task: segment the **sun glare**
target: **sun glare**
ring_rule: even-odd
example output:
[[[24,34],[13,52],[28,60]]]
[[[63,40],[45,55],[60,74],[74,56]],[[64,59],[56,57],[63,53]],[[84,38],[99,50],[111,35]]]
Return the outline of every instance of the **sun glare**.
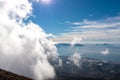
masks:
[[[51,0],[41,0],[42,3],[49,4],[51,3]]]

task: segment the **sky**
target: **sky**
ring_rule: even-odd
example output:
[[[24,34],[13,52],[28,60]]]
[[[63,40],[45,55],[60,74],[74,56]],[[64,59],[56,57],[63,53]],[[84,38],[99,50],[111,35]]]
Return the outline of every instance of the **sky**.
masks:
[[[29,19],[31,20],[35,23],[39,25],[48,33],[50,33],[54,35],[55,37],[52,38],[53,41],[58,42],[71,42],[75,37],[82,38],[82,41],[85,42],[119,42],[120,38],[119,33],[120,35],[120,0],[51,0],[51,2],[50,3],[46,3],[42,1],[36,2],[33,3],[33,16]]]

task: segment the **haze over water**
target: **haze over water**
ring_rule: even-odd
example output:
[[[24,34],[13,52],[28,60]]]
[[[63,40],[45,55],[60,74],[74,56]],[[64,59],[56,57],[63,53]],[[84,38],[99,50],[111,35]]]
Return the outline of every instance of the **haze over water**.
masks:
[[[79,53],[82,57],[87,57],[91,58],[98,59],[106,61],[120,61],[120,44],[85,44],[72,47],[71,45],[67,45],[63,44],[59,45],[61,44],[57,44],[57,46],[58,52],[60,56],[67,56],[71,55],[75,53]],[[104,51],[107,47],[109,50],[109,54],[107,55],[102,54],[101,51]]]

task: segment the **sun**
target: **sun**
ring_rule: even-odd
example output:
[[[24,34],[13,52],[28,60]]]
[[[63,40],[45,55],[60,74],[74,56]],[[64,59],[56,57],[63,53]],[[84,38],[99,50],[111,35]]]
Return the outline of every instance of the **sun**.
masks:
[[[51,3],[51,0],[41,0],[42,3],[49,4]]]

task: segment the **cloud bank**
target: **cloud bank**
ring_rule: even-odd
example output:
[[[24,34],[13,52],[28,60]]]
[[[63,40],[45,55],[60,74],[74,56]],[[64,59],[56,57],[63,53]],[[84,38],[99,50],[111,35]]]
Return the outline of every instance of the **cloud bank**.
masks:
[[[23,20],[25,20],[31,16],[32,14],[32,3],[31,3],[27,0],[0,0],[0,68],[16,73],[22,75],[32,78],[36,80],[44,80],[54,78],[55,74],[54,69],[50,63],[49,64],[49,60],[56,60],[58,56],[56,47],[54,46],[53,42],[47,39],[47,38],[49,35],[50,34],[46,34],[42,28],[36,24],[35,25],[32,21],[28,23],[24,23]]]

